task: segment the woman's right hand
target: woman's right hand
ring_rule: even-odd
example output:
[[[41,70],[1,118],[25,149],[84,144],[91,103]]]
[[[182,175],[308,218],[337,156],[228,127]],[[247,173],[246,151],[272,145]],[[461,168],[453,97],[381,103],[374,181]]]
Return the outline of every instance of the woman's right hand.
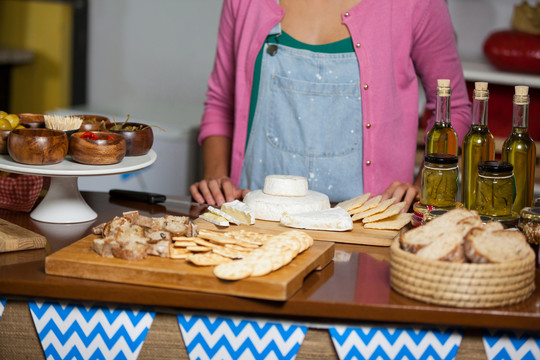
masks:
[[[229,177],[225,176],[217,178],[207,178],[195,183],[190,186],[190,192],[195,202],[200,203],[206,203],[213,206],[221,206],[223,203],[232,201],[236,199],[242,200],[249,191],[250,190],[237,188],[231,181]]]

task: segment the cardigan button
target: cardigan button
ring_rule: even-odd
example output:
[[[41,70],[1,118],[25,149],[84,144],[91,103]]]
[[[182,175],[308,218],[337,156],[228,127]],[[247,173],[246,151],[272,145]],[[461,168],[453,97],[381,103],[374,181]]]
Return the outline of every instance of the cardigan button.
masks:
[[[369,85],[367,84],[366,85],[365,83],[364,88],[366,91],[369,87]]]
[[[347,17],[351,14],[349,12],[345,12],[344,15],[346,17]]]
[[[366,163],[367,166],[371,165],[371,161],[369,160],[367,160]]]
[[[371,128],[371,124],[369,123],[367,123],[366,126],[366,128],[369,128],[367,129]]]
[[[361,45],[360,43],[356,43],[356,47],[358,48],[362,46]]]

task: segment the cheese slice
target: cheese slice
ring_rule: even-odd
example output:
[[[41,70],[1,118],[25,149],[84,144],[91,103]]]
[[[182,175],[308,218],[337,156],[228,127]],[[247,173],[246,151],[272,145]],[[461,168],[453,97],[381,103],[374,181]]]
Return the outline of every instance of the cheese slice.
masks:
[[[269,175],[265,177],[263,192],[268,195],[280,196],[299,197],[306,196],[308,193],[308,183],[307,178],[299,176],[285,175]]]
[[[340,207],[335,207],[330,209],[293,214],[286,214],[282,216],[280,223],[286,226],[305,229],[316,230],[339,231],[347,231],[353,229],[353,223],[351,217],[347,211]]]
[[[289,214],[330,209],[330,202],[328,196],[322,193],[309,190],[307,195],[302,197],[297,197],[275,196],[266,194],[261,190],[255,190],[249,192],[244,198],[244,202],[253,212],[256,219],[275,221],[279,222],[284,213],[291,213]]]
[[[244,202],[237,200],[233,200],[235,201],[224,203],[220,208],[222,212],[233,218],[237,221],[242,224],[251,225],[255,223],[255,217],[252,210]]]
[[[199,218],[200,218],[214,224],[218,226],[228,227],[230,225],[228,220],[221,216],[211,212],[207,212],[205,213],[200,215]]]
[[[211,213],[221,217],[228,221],[230,223],[232,223],[236,225],[240,225],[241,223],[240,221],[236,219],[232,216],[226,213],[219,209],[215,208],[211,206],[208,206],[208,211],[211,212]]]

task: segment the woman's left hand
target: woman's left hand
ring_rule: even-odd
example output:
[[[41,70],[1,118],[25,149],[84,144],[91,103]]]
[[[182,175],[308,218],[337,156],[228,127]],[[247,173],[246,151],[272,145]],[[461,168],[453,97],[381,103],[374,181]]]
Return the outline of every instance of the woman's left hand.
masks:
[[[418,185],[407,183],[403,183],[398,181],[394,181],[382,194],[382,200],[390,199],[391,198],[395,198],[396,202],[405,201],[405,206],[401,212],[407,212],[413,203],[414,202],[420,199],[420,188]]]

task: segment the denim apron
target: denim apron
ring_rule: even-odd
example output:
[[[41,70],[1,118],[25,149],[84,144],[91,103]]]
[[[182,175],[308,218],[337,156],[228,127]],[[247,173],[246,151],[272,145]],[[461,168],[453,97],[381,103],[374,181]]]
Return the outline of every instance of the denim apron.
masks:
[[[244,159],[239,187],[253,190],[263,188],[265,176],[272,174],[294,175],[307,177],[309,189],[327,194],[331,201],[341,201],[363,194],[362,159],[362,116],[359,69],[356,53],[321,53],[285,46],[278,43],[276,52],[267,49],[277,44],[264,43],[258,99]]]

